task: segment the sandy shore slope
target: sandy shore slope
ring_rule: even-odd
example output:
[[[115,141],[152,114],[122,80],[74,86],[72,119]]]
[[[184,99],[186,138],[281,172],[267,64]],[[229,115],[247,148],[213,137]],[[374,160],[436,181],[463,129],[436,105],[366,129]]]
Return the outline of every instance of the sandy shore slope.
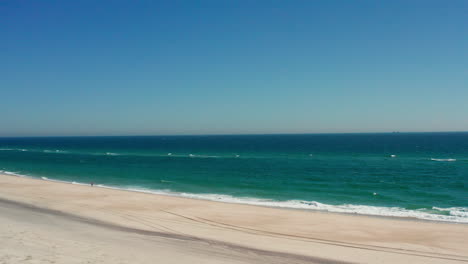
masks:
[[[197,200],[60,183],[4,175],[0,175],[0,263],[203,263],[468,263],[468,225],[326,213],[272,208]]]

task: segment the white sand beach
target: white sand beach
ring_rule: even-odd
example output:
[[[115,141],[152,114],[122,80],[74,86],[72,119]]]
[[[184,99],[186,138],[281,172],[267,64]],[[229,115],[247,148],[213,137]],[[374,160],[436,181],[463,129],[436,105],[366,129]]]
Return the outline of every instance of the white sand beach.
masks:
[[[15,263],[464,263],[468,262],[468,225],[448,223],[342,214],[273,208],[199,200],[61,183],[0,174],[0,264]]]

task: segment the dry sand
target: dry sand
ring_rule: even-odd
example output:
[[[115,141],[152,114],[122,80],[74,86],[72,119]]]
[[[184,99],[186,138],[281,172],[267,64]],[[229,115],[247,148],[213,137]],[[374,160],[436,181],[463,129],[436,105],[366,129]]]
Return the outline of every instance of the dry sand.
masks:
[[[4,175],[0,175],[0,263],[194,263],[468,263],[468,225],[446,223],[293,210],[223,203],[68,184]]]

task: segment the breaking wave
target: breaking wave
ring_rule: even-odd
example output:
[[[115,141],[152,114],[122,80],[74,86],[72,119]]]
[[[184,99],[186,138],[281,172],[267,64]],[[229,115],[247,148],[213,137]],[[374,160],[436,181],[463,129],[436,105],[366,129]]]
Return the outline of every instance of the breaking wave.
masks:
[[[450,158],[445,159],[431,158],[432,161],[448,162],[458,161],[456,159]]]
[[[168,189],[155,190],[137,186],[110,186],[97,183],[96,187],[111,189],[131,191],[146,193],[181,197],[195,199],[206,200],[230,203],[243,204],[271,207],[320,211],[336,213],[359,214],[364,215],[409,218],[460,223],[468,223],[468,207],[453,207],[447,208],[433,207],[430,209],[418,209],[412,210],[399,207],[390,207],[348,204],[343,204],[335,205],[322,203],[315,201],[293,200],[281,201],[269,199],[265,199],[250,197],[237,197],[229,195],[219,194],[202,194],[179,192],[175,192]],[[89,186],[89,183],[84,183],[72,181],[70,182],[52,179],[45,177],[39,177],[43,180],[72,184],[85,185]],[[38,178],[26,175],[15,172],[0,170],[0,174],[4,174],[21,177]],[[162,180],[160,182],[171,182]]]

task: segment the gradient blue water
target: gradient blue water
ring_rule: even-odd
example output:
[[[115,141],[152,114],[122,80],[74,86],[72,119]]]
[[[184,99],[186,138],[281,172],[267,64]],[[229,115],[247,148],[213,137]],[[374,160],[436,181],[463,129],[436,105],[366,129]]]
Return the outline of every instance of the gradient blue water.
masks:
[[[270,135],[212,136],[101,137],[23,138],[0,138],[0,170],[23,175],[83,183],[93,182],[100,185],[160,192],[190,197],[298,208],[415,217],[447,221],[468,222],[468,133],[392,133],[384,134]]]

